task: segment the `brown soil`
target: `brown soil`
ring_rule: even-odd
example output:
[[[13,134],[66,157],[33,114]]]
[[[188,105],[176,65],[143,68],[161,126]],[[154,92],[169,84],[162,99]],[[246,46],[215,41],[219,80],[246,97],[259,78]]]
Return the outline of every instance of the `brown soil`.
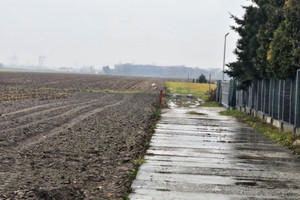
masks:
[[[120,199],[130,188],[131,180],[127,173],[135,166],[134,162],[145,152],[146,144],[149,139],[149,130],[153,121],[151,117],[153,106],[153,101],[156,96],[151,88],[151,83],[155,82],[161,85],[163,80],[146,79],[79,75],[49,74],[19,73],[0,73],[0,95],[14,97],[1,100],[0,105],[0,178],[0,199]],[[111,93],[99,92],[98,90],[139,91],[139,94]],[[94,92],[83,89],[97,90]],[[8,94],[8,90],[15,91]],[[27,91],[32,92],[26,96]]]

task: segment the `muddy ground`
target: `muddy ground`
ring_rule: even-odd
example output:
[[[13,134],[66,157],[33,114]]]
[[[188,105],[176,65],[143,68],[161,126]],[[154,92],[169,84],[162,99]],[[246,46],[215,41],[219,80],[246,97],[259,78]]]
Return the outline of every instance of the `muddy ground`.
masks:
[[[0,104],[0,199],[120,199],[124,193],[128,192],[132,181],[128,175],[129,171],[134,168],[135,162],[145,152],[146,144],[149,139],[149,132],[152,122],[153,100],[156,96],[151,88],[151,83],[155,82],[161,85],[163,80],[136,78],[54,74],[16,73],[0,73],[0,94],[2,98]],[[102,90],[110,90],[109,94]],[[128,91],[140,92],[132,94]]]

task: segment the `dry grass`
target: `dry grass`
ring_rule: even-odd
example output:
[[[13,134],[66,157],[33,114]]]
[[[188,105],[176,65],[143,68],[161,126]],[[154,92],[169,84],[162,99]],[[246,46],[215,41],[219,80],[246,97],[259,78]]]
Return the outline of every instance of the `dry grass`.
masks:
[[[188,94],[205,94],[209,89],[209,84],[203,83],[196,83],[178,82],[166,82],[166,85],[168,89],[169,89],[171,93]],[[211,89],[215,89],[216,87],[216,85],[215,84],[211,84]]]

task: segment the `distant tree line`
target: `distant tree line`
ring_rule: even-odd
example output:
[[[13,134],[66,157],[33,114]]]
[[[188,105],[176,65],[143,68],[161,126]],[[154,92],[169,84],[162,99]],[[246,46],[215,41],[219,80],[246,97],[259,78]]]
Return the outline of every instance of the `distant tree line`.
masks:
[[[254,4],[249,6],[245,6],[245,14],[241,19],[231,15],[237,25],[231,28],[240,35],[240,39],[238,40],[236,49],[234,51],[237,57],[237,61],[228,64],[228,70],[224,72],[239,81],[241,89],[248,87],[251,83],[264,78],[271,78],[284,79],[294,77],[296,70],[300,68],[300,0],[252,0]]]

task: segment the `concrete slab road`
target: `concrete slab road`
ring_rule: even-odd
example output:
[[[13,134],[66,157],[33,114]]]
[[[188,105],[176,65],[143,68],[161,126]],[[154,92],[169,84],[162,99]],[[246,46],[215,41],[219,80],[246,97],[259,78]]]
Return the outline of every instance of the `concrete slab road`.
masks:
[[[149,149],[145,158],[146,163],[141,166],[136,179],[132,185],[133,192],[130,196],[130,200],[154,200],[158,199],[207,200],[274,199],[283,200],[300,199],[300,161],[287,150],[246,125],[236,121],[233,117],[221,116],[218,112],[225,108],[197,107],[199,108],[174,108],[164,110],[161,119],[158,124]]]

